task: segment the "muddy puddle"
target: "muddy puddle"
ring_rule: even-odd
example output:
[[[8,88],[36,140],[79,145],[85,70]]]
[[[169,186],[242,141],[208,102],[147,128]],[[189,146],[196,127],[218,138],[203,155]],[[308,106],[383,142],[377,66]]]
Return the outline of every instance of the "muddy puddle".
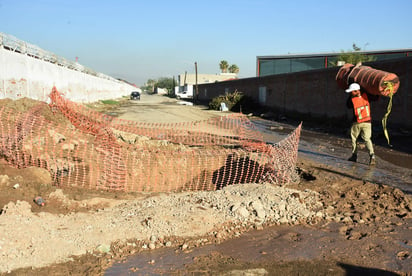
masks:
[[[376,267],[371,268],[367,259],[379,260],[383,267],[395,271],[401,268],[405,271],[412,269],[412,264],[407,261],[403,262],[397,257],[397,253],[408,248],[402,241],[409,237],[409,229],[396,226],[396,236],[387,235],[385,242],[377,248],[373,241],[366,238],[359,240],[348,240],[341,232],[338,224],[334,223],[325,224],[322,230],[314,229],[309,226],[274,226],[260,230],[255,230],[244,233],[241,237],[229,240],[219,244],[212,244],[185,251],[178,248],[163,248],[141,253],[115,264],[110,268],[106,270],[105,275],[214,275],[231,272],[229,275],[282,275],[311,275],[311,271],[324,275],[397,275]],[[367,233],[374,231],[366,226],[363,230]],[[360,265],[353,265],[354,260],[362,260]],[[251,274],[251,270],[256,271]]]
[[[360,150],[357,163],[347,161],[351,151],[350,138],[333,135],[320,131],[302,130],[298,153],[300,157],[309,159],[324,165],[320,169],[324,170],[355,179],[362,180],[378,184],[386,184],[400,189],[412,195],[412,152],[412,137],[400,136],[393,137],[395,148],[386,146],[380,140],[378,145],[374,143],[374,147],[377,157],[377,166],[368,166],[369,157],[363,144],[360,142]],[[271,143],[276,143],[294,130],[288,125],[270,121],[257,119],[253,121],[257,127],[263,134],[265,141]]]

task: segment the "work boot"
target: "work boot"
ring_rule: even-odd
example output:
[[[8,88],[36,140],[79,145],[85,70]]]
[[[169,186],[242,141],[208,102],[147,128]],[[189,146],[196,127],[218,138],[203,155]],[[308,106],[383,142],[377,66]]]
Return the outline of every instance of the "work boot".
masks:
[[[374,154],[371,154],[370,156],[370,160],[369,165],[372,166],[376,165],[376,159]]]
[[[352,156],[347,160],[349,161],[356,162],[357,160],[357,154],[352,154]]]

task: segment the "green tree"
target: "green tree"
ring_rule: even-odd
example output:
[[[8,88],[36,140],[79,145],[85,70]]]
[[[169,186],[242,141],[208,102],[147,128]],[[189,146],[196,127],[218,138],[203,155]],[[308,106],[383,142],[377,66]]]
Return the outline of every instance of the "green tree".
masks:
[[[221,69],[222,73],[227,73],[228,67],[229,69],[229,64],[226,60],[221,60],[223,61],[220,61],[219,65],[220,67],[220,71]]]
[[[158,80],[148,79],[146,83],[142,88],[143,89],[149,91],[153,93],[154,92],[154,88],[156,85],[157,81]]]
[[[175,82],[173,78],[163,77],[161,78],[159,78],[156,84],[157,87],[161,88],[165,88],[169,91],[167,92],[170,93],[174,91],[174,88]]]
[[[362,54],[361,51],[362,49],[359,47],[354,43],[353,42],[352,49],[353,50],[346,51],[346,52],[342,50],[340,54],[338,55],[337,60],[336,62],[332,62],[332,65],[337,66],[339,61],[344,61],[342,62],[353,64],[355,65],[360,62],[362,63],[377,60],[374,56]]]
[[[239,68],[236,64],[232,64],[228,69],[230,73],[235,73],[235,74],[239,73]]]

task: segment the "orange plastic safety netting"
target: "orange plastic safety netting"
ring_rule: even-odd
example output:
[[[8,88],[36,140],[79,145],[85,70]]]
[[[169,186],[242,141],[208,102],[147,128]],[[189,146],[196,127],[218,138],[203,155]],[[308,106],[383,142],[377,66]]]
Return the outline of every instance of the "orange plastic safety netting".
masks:
[[[21,111],[6,106],[0,107],[0,156],[10,164],[20,168],[35,166],[47,169],[51,174],[56,185],[95,189],[156,192],[192,190],[215,190],[231,184],[269,182],[281,185],[288,183],[297,175],[295,169],[301,126],[283,140],[274,145],[269,145],[264,142],[261,134],[246,116],[239,114],[233,114],[203,121],[182,123],[154,124],[123,120],[96,112],[82,105],[66,99],[54,88],[50,95],[51,104],[38,104]]]

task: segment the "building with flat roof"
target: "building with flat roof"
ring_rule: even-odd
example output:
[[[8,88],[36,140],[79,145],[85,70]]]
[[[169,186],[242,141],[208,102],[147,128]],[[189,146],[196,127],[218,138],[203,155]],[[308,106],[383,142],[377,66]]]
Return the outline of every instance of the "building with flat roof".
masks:
[[[191,85],[208,83],[212,83],[221,81],[225,81],[235,79],[237,79],[237,74],[233,73],[223,73],[219,74],[182,74],[178,75],[178,80],[179,86],[187,85],[187,84]]]
[[[326,68],[335,66],[338,62],[338,58],[342,52],[338,53],[335,52],[331,53],[324,53],[302,54],[275,55],[271,56],[257,56],[257,77],[287,73]],[[384,50],[376,51],[358,51],[355,53],[373,57],[374,61],[377,61],[412,56],[412,48],[407,49]]]

